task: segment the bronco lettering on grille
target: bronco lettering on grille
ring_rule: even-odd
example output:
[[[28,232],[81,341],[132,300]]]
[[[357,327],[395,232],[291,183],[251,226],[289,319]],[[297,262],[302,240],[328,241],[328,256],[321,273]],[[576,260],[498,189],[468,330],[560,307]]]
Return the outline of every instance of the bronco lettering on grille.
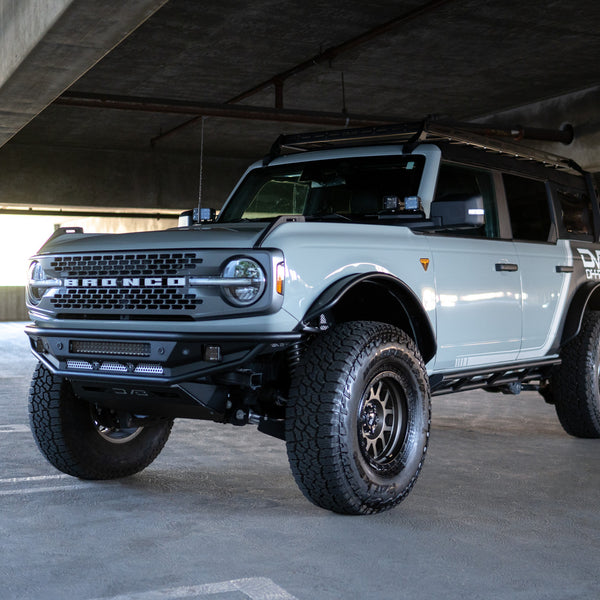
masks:
[[[69,278],[64,280],[64,286],[72,288],[81,288],[132,287],[186,287],[186,277],[146,277],[142,278],[136,277],[112,277],[110,278]]]

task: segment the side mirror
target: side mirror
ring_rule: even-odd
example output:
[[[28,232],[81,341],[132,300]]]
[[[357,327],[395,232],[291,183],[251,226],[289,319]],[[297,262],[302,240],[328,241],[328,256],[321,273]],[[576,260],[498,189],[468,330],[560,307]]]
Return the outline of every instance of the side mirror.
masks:
[[[475,228],[485,226],[485,211],[482,195],[456,194],[451,194],[435,200],[431,203],[430,216],[430,220],[433,221],[435,226],[446,228]]]
[[[212,208],[196,208],[188,210],[181,213],[178,218],[178,227],[189,227],[199,223],[209,223],[214,222],[216,215],[216,210]]]

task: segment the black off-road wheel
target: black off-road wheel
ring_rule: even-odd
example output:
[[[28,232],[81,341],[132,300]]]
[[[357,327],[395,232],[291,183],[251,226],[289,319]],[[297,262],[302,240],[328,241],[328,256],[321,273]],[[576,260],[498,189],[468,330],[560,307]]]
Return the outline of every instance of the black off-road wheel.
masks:
[[[80,478],[93,480],[118,478],[132,475],[144,469],[158,456],[169,436],[173,421],[167,420],[156,422],[149,426],[120,428],[110,424],[100,409],[77,397],[73,392],[69,382],[52,374],[39,363],[33,375],[29,395],[29,414],[32,433],[41,452],[52,465],[64,473]]]
[[[424,363],[414,342],[402,331],[387,324],[363,321],[343,323],[319,335],[307,348],[293,378],[292,390],[286,416],[286,445],[292,471],[298,485],[307,498],[320,507],[344,514],[371,514],[389,509],[401,502],[411,490],[421,470],[428,445],[431,407],[429,385]]]
[[[566,345],[561,352],[562,364],[555,371],[551,380],[551,394],[559,420],[563,428],[568,434],[582,438],[600,438],[600,312],[590,311],[584,317],[580,333],[577,337]]]

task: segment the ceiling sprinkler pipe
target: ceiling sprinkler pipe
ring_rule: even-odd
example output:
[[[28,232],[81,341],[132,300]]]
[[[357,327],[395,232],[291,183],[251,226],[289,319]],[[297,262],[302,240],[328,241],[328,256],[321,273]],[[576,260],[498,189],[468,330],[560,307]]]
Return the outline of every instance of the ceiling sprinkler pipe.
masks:
[[[517,126],[511,128],[497,127],[492,124],[462,123],[449,123],[455,127],[475,132],[490,137],[508,137],[518,141],[523,140],[528,140],[552,142],[559,142],[565,145],[569,145],[574,140],[574,132],[573,127],[570,123],[565,124],[559,129],[552,129]]]
[[[526,127],[519,127],[521,134],[520,138],[514,138],[517,139],[526,139],[539,141],[558,142],[568,146],[574,139],[574,130],[572,124],[566,123],[559,129],[530,128]]]

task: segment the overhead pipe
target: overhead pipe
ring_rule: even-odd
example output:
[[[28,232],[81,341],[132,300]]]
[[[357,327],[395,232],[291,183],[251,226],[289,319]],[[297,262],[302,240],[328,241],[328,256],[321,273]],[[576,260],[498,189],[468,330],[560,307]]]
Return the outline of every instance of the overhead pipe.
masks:
[[[247,106],[226,105],[213,103],[200,104],[192,102],[124,96],[106,95],[72,92],[66,92],[55,100],[55,104],[69,106],[140,111],[147,112],[195,115],[194,120],[204,116],[225,118],[321,125],[330,127],[369,126],[393,123],[398,121],[398,117],[380,116],[312,111],[305,111]],[[167,132],[172,133],[189,123],[189,121]],[[164,137],[164,133],[153,140]]]
[[[574,130],[571,124],[564,124],[561,129],[555,129],[526,127],[519,125],[512,127],[501,127],[491,124],[469,123],[471,122],[432,121],[455,128],[475,132],[481,135],[489,137],[506,137],[517,141],[526,140],[552,142],[558,142],[568,146],[574,140]]]
[[[274,86],[275,94],[275,109],[283,109],[284,96],[283,92],[284,84],[287,79],[323,62],[332,61],[340,55],[372,40],[412,20],[430,12],[454,0],[432,0],[422,6],[411,10],[402,15],[375,27],[336,46],[331,47],[296,65],[239,94],[229,100],[224,104],[235,104],[269,87]],[[193,124],[199,120],[200,116],[197,116],[153,138],[152,143],[171,134]]]
[[[404,120],[397,116],[370,115],[294,110],[263,107],[228,105],[209,103],[200,104],[193,102],[111,95],[101,95],[86,93],[66,92],[55,100],[55,104],[69,106],[139,111],[145,112],[195,115],[193,121],[203,117],[210,117],[319,125],[330,127],[365,127],[398,123]],[[458,129],[475,132],[486,137],[506,137],[515,140],[527,140],[557,142],[567,145],[573,141],[574,135],[572,124],[566,124],[560,129],[549,129],[518,126],[512,127],[501,127],[490,124],[436,120],[432,122]],[[159,139],[171,134],[188,125],[191,121],[186,121],[178,126],[152,139],[153,144]]]

